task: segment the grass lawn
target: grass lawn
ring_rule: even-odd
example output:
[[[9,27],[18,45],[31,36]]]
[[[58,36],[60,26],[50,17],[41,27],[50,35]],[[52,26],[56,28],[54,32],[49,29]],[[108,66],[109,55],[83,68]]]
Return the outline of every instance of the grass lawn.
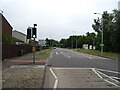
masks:
[[[46,49],[48,50],[43,50],[42,52],[35,56],[37,57],[44,58],[48,58],[50,53],[52,52],[52,49]]]
[[[103,55],[100,54],[102,53],[98,50],[89,50],[83,49],[79,49],[79,52],[87,53],[90,54],[104,57],[116,60],[118,60],[118,55],[119,57],[120,53],[119,54],[117,53],[107,52],[103,52]]]

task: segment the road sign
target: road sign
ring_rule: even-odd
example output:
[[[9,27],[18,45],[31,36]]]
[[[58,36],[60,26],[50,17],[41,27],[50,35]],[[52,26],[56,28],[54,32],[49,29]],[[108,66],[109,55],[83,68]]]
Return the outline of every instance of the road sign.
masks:
[[[100,44],[100,46],[104,46],[104,44]]]

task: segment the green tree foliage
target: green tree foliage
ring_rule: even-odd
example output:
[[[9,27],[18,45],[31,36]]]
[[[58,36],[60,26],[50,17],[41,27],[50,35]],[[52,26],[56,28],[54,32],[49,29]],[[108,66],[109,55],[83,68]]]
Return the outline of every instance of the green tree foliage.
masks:
[[[88,44],[93,45],[97,44],[95,43],[96,39],[96,34],[95,33],[91,33],[87,32],[86,35],[74,36],[76,35],[71,36],[67,39],[61,39],[60,44],[60,46],[61,44],[63,48],[76,48],[76,45],[77,45],[78,48],[82,48],[83,44]],[[78,44],[76,44],[76,43],[77,43]]]
[[[116,10],[113,10],[114,20],[113,21],[113,25],[112,38],[113,51],[118,52],[120,52],[120,11]]]
[[[120,47],[120,40],[118,40],[120,33],[120,11],[116,10],[114,10],[112,14],[111,12],[111,14],[107,12],[108,11],[103,12],[102,17],[102,19],[98,19],[100,18],[94,20],[94,24],[92,25],[93,29],[97,32],[97,39],[96,44],[97,42],[96,46],[97,44],[97,49],[100,49],[100,46],[99,45],[101,41],[101,30],[103,30],[103,34],[104,38],[103,37],[104,47],[104,51],[111,52],[111,51],[114,52],[119,52],[118,48]]]
[[[51,47],[55,47],[58,46],[58,41],[51,39],[46,38],[46,40],[47,46]]]

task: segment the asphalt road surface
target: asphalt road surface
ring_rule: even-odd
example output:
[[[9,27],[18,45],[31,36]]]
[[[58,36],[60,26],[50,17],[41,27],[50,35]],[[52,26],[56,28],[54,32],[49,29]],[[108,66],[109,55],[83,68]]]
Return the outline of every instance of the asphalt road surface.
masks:
[[[54,49],[49,58],[47,63],[48,64],[46,65],[51,67],[47,67],[46,72],[45,82],[44,87],[47,88],[110,88],[119,87],[119,84],[118,79],[119,81],[118,74],[119,74],[118,69],[118,60],[114,60],[101,57],[87,54],[73,51],[73,50],[58,48],[56,49]],[[95,77],[97,79],[92,79]],[[89,79],[86,79],[87,78]]]

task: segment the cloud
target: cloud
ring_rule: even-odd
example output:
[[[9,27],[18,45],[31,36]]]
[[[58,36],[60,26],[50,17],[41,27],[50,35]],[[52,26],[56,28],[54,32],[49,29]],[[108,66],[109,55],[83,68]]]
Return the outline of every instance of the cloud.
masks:
[[[39,35],[38,33],[38,38],[41,38],[50,37],[49,32],[52,36],[52,38],[57,39],[59,39],[63,37],[67,37],[72,34],[72,31],[76,31],[79,34],[83,34],[89,31],[92,31],[92,27],[91,27],[94,18],[99,17],[93,14],[94,12],[98,12],[102,13],[105,10],[112,10],[117,7],[117,1],[119,0],[0,0],[0,7],[4,12],[4,14],[10,23],[13,27],[15,29],[23,32],[26,33],[26,30],[28,26],[33,26],[34,22],[38,24],[37,28],[38,28]]]

